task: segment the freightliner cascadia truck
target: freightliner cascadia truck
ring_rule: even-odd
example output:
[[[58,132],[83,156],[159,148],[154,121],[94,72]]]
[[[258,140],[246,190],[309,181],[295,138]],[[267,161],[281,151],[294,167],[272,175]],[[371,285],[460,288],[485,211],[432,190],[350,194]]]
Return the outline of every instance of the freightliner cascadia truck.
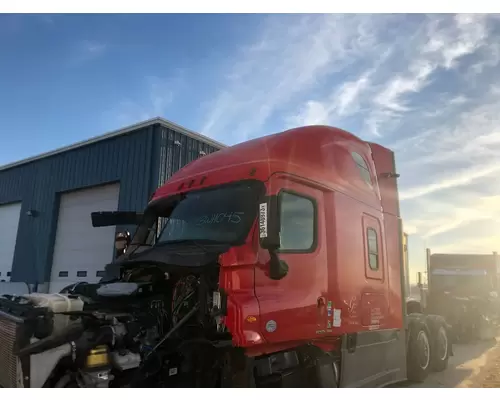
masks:
[[[9,387],[380,387],[407,380],[423,382],[431,371],[444,370],[452,353],[446,321],[441,316],[407,312],[402,223],[400,213],[394,152],[378,144],[366,142],[341,129],[325,126],[306,126],[263,137],[229,147],[191,162],[156,190],[143,212],[103,211],[92,214],[94,226],[136,224],[135,234],[113,262],[106,266],[107,275],[101,282],[76,285],[62,294],[34,294],[0,299],[0,385]]]

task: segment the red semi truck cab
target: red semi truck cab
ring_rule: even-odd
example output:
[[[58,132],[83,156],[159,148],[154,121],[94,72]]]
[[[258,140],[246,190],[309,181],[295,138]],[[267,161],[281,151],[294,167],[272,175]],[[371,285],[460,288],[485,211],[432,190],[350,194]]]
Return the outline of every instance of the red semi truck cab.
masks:
[[[153,194],[145,215],[152,214],[159,227],[154,246],[190,244],[208,255],[220,242],[228,245],[218,256],[219,272],[217,296],[224,311],[219,321],[231,335],[233,346],[244,350],[245,357],[256,362],[283,359],[285,364],[293,352],[314,348],[314,358],[323,359],[316,354],[328,356],[335,386],[377,386],[407,379],[423,380],[435,363],[433,357],[439,343],[434,338],[446,325],[421,315],[406,316],[401,224],[394,153],[385,147],[364,141],[343,130],[327,126],[309,126],[298,128],[248,141],[200,158],[181,169]],[[136,250],[152,228],[152,223],[142,223],[124,257]],[[449,345],[445,342],[446,353],[438,369],[447,361]],[[179,263],[184,262],[179,249]]]

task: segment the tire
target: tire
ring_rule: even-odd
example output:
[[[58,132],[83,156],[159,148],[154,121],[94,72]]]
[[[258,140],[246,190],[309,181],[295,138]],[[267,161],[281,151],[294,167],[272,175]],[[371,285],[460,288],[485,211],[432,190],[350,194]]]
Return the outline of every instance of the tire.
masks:
[[[448,368],[449,356],[449,340],[446,328],[444,326],[440,326],[433,341],[434,345],[431,351],[431,358],[432,356],[431,364],[432,370],[438,372],[443,371]]]
[[[429,374],[431,367],[431,344],[429,330],[426,324],[420,320],[413,320],[409,326],[409,336],[407,352],[407,376],[409,381],[423,383]]]
[[[306,378],[305,388],[335,388],[339,387],[340,370],[339,365],[339,359],[328,353],[326,353],[314,346],[311,346],[302,353],[302,357],[306,356],[306,358],[310,361],[305,364]]]
[[[221,373],[221,387],[226,388],[252,388],[256,387],[253,366],[253,360],[248,358],[240,352],[231,351],[224,355]]]
[[[318,365],[314,366],[311,371],[312,380],[314,383],[313,387],[320,388],[338,388],[338,380],[337,369],[334,363],[328,364]]]
[[[477,336],[480,341],[487,341],[493,339],[495,336],[494,332],[493,323],[490,319],[485,316],[481,316],[481,319],[478,325],[478,332]]]
[[[445,320],[439,316],[427,316],[427,324],[430,330],[431,344],[431,367],[432,371],[439,372],[445,370],[448,366],[449,359],[451,352],[451,343],[449,334]]]

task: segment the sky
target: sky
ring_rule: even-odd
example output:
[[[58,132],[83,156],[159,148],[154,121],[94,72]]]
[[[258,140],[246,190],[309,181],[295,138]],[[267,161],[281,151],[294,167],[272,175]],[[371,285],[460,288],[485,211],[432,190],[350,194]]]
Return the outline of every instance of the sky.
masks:
[[[315,124],[330,124],[395,150],[404,227],[409,236],[412,277],[425,268],[425,247],[434,252],[500,252],[500,94],[500,20],[498,15],[403,15],[336,14],[292,15],[41,15],[0,15],[0,161],[1,165],[70,144],[159,115],[229,145],[296,126]]]

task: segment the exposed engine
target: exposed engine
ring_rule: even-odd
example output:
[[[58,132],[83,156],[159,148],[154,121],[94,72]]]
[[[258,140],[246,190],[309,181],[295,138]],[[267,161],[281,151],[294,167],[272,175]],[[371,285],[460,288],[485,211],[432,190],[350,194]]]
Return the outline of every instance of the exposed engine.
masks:
[[[0,341],[0,354],[15,353],[11,358],[12,366],[6,373],[0,372],[0,386],[57,387],[202,387],[217,386],[221,378],[220,368],[225,347],[231,345],[231,339],[220,323],[223,299],[218,291],[218,272],[216,268],[202,274],[175,274],[154,266],[145,266],[123,271],[119,280],[98,284],[78,284],[61,294],[34,294],[18,297],[0,296],[0,330],[17,332],[14,342],[9,349],[9,341]]]

